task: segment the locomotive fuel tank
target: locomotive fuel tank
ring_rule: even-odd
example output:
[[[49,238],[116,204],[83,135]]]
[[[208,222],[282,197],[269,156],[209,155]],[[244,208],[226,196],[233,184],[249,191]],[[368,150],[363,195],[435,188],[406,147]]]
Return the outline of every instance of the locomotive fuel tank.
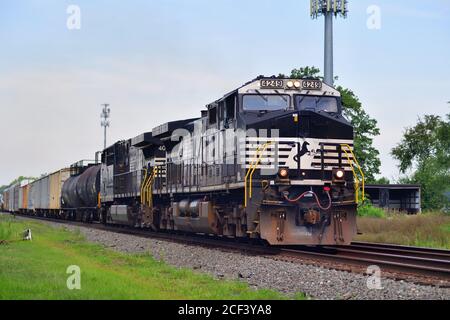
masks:
[[[189,232],[209,234],[217,234],[217,225],[216,216],[214,213],[213,204],[209,201],[204,201],[201,199],[184,199],[177,203],[173,203],[172,206],[176,230]]]

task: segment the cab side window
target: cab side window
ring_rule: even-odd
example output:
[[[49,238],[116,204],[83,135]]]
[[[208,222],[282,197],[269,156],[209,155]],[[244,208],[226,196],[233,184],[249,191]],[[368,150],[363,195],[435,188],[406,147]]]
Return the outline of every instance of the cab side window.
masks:
[[[209,121],[209,125],[213,125],[217,123],[217,106],[210,109],[209,108],[208,115]]]
[[[232,95],[225,100],[226,114],[226,120],[229,121],[235,119],[236,113],[236,96],[234,95]]]
[[[226,119],[225,108],[225,103],[226,102],[223,101],[219,102],[219,109],[218,113],[219,117],[219,122],[223,122],[224,119]]]

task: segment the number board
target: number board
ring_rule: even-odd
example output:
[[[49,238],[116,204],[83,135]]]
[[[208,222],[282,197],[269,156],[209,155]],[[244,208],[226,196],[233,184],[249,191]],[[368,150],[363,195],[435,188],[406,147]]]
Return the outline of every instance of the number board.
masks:
[[[262,87],[260,88],[284,88],[284,81],[282,80],[261,80],[260,86]]]
[[[321,90],[322,88],[322,82],[319,80],[303,80],[302,83],[302,89],[307,90]]]

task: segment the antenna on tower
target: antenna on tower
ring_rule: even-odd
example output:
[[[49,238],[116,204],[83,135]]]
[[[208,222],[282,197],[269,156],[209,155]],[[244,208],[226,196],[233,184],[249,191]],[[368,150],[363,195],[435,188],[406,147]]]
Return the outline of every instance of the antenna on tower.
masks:
[[[333,68],[333,16],[338,17],[346,18],[348,11],[348,0],[311,0],[310,6],[311,10],[311,17],[314,19],[318,19],[322,14],[325,18],[325,38],[324,61],[324,82],[327,84],[332,86],[334,81]]]
[[[101,125],[104,129],[104,149],[106,149],[107,143],[107,127],[111,126],[110,125],[110,120],[109,122],[110,115],[110,111],[109,104],[102,104],[103,107],[101,115]]]

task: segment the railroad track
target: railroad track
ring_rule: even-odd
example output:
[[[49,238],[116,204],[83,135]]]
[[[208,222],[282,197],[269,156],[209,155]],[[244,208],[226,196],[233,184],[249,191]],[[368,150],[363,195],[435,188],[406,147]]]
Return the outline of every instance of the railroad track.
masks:
[[[450,250],[444,250],[404,246],[396,245],[355,242],[350,246],[335,247],[329,246],[325,246],[318,248],[304,248],[300,247],[292,248],[283,248],[282,253],[293,258],[308,258],[332,261],[332,262],[357,266],[367,268],[368,266],[377,265],[383,271],[389,272],[401,278],[401,274],[430,277],[436,280],[442,280],[441,284],[445,286],[450,286]]]
[[[167,233],[155,232],[145,229],[137,229],[129,227],[122,227],[95,223],[87,225],[80,222],[60,220],[41,217],[24,216],[22,217],[92,228],[100,230],[144,237],[171,241],[181,243],[233,251],[245,252],[246,254],[261,255],[276,259],[299,263],[312,264],[329,268],[354,272],[365,272],[368,266],[377,265],[387,277],[410,280],[418,283],[437,284],[444,287],[450,287],[450,250],[445,250],[385,244],[380,244],[361,242],[355,242],[348,246],[323,246],[319,247],[305,246],[283,247],[272,247],[265,245],[260,241],[249,243],[230,238],[174,233]]]

